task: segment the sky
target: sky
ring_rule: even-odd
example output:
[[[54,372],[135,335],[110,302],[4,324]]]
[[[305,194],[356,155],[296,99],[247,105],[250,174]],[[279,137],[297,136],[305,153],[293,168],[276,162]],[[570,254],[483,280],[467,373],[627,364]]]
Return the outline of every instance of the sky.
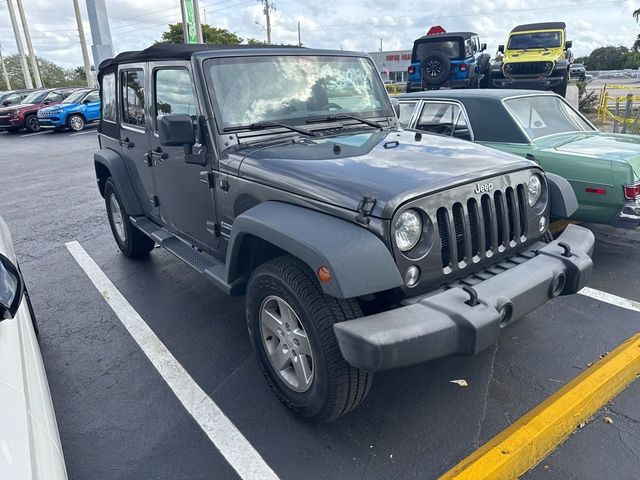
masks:
[[[275,7],[272,17],[272,39],[274,43],[297,44],[297,22],[301,24],[302,45],[309,47],[365,51],[379,51],[381,40],[383,50],[410,49],[414,39],[422,35],[433,25],[441,25],[448,31],[476,31],[492,53],[505,41],[509,31],[517,24],[547,21],[566,21],[568,28],[568,39],[572,40],[574,56],[586,55],[599,46],[612,45],[632,45],[640,30],[631,14],[640,5],[640,1],[620,0],[465,0],[345,0],[341,2],[316,0],[273,0]],[[81,65],[82,60],[72,0],[23,0],[36,54],[69,68]],[[180,21],[179,0],[106,0],[115,52],[141,49],[159,40],[168,23]],[[243,38],[265,39],[264,17],[259,0],[200,0],[201,19],[211,25],[228,29]],[[6,0],[0,0],[0,42],[4,55],[16,53],[17,49],[10,23]],[[84,0],[80,0],[86,37],[90,46],[91,39]]]

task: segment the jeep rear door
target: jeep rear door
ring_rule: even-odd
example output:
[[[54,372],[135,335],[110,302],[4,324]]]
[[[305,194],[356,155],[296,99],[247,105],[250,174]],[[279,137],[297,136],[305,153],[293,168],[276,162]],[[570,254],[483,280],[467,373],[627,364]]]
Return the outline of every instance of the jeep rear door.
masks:
[[[162,223],[171,231],[183,237],[187,237],[195,244],[204,249],[216,249],[219,243],[213,189],[209,187],[211,167],[185,162],[185,152],[183,146],[160,146],[158,134],[158,121],[163,115],[186,114],[192,117],[196,132],[196,144],[193,148],[193,153],[197,155],[205,151],[198,128],[198,114],[202,111],[198,106],[188,62],[162,62],[162,64],[150,63],[152,90],[152,102],[150,111],[153,117],[150,123],[152,131],[150,146],[153,160],[153,171],[160,208]],[[207,158],[204,152],[201,158]]]
[[[147,108],[146,92],[148,91],[146,76],[146,66],[143,62],[139,64],[124,64],[119,67],[120,103],[120,144],[122,155],[126,162],[128,171],[131,176],[141,204],[146,212],[153,215],[158,215],[157,200],[153,176],[149,167],[147,154],[149,150]]]

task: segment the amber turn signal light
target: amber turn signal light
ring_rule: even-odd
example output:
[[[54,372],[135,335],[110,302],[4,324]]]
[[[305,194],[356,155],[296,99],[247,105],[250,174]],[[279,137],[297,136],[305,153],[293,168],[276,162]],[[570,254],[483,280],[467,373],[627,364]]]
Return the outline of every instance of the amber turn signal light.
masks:
[[[319,279],[321,283],[327,283],[331,281],[331,274],[330,270],[326,267],[325,268],[324,266],[319,268],[317,274]]]

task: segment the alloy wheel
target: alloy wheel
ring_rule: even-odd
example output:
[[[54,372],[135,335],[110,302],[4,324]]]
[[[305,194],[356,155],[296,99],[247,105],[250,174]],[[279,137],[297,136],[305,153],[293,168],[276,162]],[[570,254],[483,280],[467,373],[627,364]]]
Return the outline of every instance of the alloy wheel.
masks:
[[[437,77],[442,71],[442,65],[440,61],[438,60],[430,60],[426,65],[425,70],[428,76],[433,77]]]
[[[84,128],[84,123],[81,117],[77,116],[73,116],[69,121],[71,129],[74,131],[80,131]]]
[[[111,217],[112,223],[114,227],[115,232],[119,239],[123,244],[126,240],[126,232],[122,212],[118,201],[115,195],[111,194],[109,198]]]
[[[273,295],[268,297],[262,302],[260,313],[261,338],[270,363],[272,367],[282,381],[291,389],[297,392],[305,392],[311,387],[314,375],[314,364],[311,346],[302,322],[291,306],[283,298]]]
[[[33,116],[32,116],[28,118],[27,122],[27,126],[30,131],[35,132],[39,131],[40,130],[40,126],[37,117]]]

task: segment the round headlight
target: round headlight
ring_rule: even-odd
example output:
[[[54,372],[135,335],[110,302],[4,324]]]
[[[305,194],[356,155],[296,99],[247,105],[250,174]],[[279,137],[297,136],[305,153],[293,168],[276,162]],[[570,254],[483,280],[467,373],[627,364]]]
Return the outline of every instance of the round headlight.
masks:
[[[397,219],[394,226],[394,236],[396,244],[400,250],[404,252],[410,250],[417,244],[420,239],[422,231],[422,222],[420,214],[414,210],[407,210],[400,215]]]
[[[532,207],[535,205],[540,198],[542,193],[542,183],[539,176],[537,174],[533,174],[530,178],[528,184],[527,192],[529,205]]]

